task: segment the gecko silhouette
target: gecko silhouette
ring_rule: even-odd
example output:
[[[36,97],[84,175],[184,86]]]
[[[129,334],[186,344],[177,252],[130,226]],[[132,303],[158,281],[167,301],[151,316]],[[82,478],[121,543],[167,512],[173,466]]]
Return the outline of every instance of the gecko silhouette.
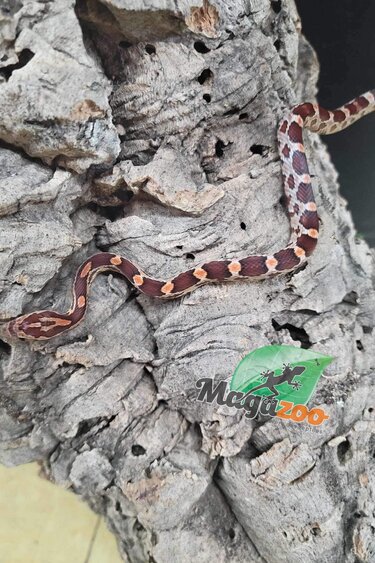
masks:
[[[302,366],[297,366],[293,368],[288,364],[284,364],[283,371],[280,375],[275,375],[274,371],[267,370],[261,374],[262,379],[265,379],[265,382],[253,388],[244,395],[238,402],[242,403],[248,396],[261,389],[267,389],[271,391],[272,395],[265,397],[268,399],[272,399],[279,395],[279,391],[275,387],[286,382],[292,388],[297,390],[301,388],[301,383],[294,381],[294,377],[302,374],[306,368]]]

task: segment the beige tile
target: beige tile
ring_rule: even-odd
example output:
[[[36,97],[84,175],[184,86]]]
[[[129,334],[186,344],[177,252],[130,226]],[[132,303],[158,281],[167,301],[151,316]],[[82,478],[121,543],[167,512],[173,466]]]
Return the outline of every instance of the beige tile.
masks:
[[[93,544],[88,563],[122,563],[123,561],[120,557],[117,548],[116,542],[114,536],[109,531],[103,519],[101,519],[99,525]]]
[[[92,563],[87,557],[97,544],[103,555],[100,561],[104,563],[107,550],[111,555],[111,563],[120,561],[119,555],[113,550],[116,541],[111,535],[99,534],[98,517],[81,501],[75,495],[56,486],[38,476],[39,468],[36,463],[10,469],[0,466],[0,563],[64,563],[68,561],[73,563]]]

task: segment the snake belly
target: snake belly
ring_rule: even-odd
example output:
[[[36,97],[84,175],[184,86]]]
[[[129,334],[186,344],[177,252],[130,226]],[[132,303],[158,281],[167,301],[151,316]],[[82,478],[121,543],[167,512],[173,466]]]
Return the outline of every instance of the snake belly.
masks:
[[[262,279],[275,275],[293,271],[303,265],[316,247],[319,234],[319,219],[315,202],[303,140],[303,128],[321,134],[332,134],[344,129],[365,115],[375,110],[375,89],[361,95],[336,110],[329,111],[314,103],[305,103],[295,106],[282,118],[278,130],[278,145],[282,168],[282,176],[291,231],[289,243],[274,254],[264,255],[253,255],[243,258],[210,261],[181,273],[168,280],[161,280],[150,277],[126,257],[106,252],[98,253],[86,260],[79,268],[76,274],[73,286],[73,302],[68,312],[62,313],[51,310],[46,310],[29,313],[12,320],[6,326],[9,336],[33,340],[44,340],[49,339],[75,327],[84,317],[86,311],[89,288],[96,275],[104,271],[110,271],[123,276],[141,292],[149,296],[160,298],[179,297],[208,282],[221,282],[238,279]]]

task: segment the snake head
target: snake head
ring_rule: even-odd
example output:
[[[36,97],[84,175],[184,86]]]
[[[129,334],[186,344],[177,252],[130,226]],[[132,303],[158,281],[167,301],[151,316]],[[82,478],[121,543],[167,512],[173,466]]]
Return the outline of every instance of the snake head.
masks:
[[[21,316],[11,321],[7,325],[7,330],[10,336],[29,340],[45,340],[53,337],[70,328],[73,324],[68,315],[64,314],[61,315],[53,311],[46,310],[32,313]]]

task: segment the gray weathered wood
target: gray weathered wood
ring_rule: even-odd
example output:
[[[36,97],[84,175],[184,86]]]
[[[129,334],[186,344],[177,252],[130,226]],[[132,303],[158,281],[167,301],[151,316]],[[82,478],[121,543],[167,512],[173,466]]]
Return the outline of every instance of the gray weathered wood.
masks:
[[[134,294],[122,279],[101,275],[92,286],[87,320],[73,331],[47,343],[10,342],[2,347],[0,390],[0,462],[10,466],[41,459],[46,475],[59,485],[72,489],[104,516],[118,540],[120,553],[131,562],[187,562],[371,562],[374,557],[374,410],[374,315],[373,254],[356,235],[345,201],[339,195],[336,174],[322,142],[315,135],[306,136],[322,228],[318,249],[305,269],[291,276],[260,282],[205,286],[177,301],[162,302]],[[46,307],[68,309],[72,277],[79,262],[100,249],[110,249],[133,259],[152,275],[165,278],[206,260],[275,251],[288,239],[288,220],[281,202],[281,179],[275,129],[284,110],[297,102],[315,98],[318,64],[303,34],[293,0],[174,0],[93,0],[33,2],[7,0],[0,7],[0,226],[1,318],[5,320],[24,312]],[[336,358],[320,383],[312,404],[325,405],[330,421],[315,429],[278,420],[252,422],[226,408],[197,403],[195,383],[203,375],[227,380],[244,354],[269,342],[299,345],[303,341]]]

